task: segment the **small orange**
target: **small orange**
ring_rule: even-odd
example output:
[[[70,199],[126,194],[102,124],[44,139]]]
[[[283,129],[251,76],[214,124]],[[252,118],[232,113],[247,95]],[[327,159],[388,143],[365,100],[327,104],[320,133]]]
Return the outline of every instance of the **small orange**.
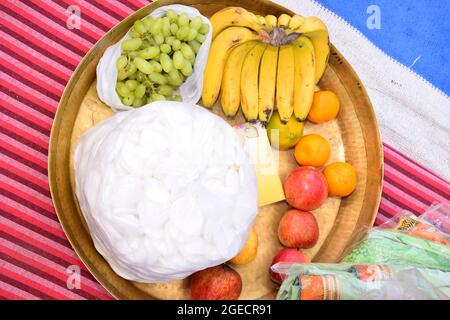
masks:
[[[307,118],[310,121],[314,123],[321,123],[326,122],[332,120],[336,118],[340,108],[339,100],[335,93],[331,91],[318,91],[314,93],[313,102]]]
[[[329,195],[336,196],[344,197],[349,195],[354,191],[356,187],[357,179],[355,170],[352,165],[344,162],[336,162],[329,165],[323,170],[323,174],[324,174],[327,181]]]
[[[321,167],[328,161],[330,153],[330,146],[327,140],[323,137],[317,134],[310,134],[302,137],[299,141],[295,147],[294,155],[297,162],[301,165],[308,166]]]

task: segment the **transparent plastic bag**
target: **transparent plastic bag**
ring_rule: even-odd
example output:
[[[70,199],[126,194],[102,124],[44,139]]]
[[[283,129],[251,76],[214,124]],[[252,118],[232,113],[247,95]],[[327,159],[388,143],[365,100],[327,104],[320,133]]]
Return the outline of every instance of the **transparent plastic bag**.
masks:
[[[148,15],[154,18],[162,17],[168,10],[173,10],[179,14],[186,13],[191,20],[198,15],[202,18],[203,22],[209,24],[210,30],[199,50],[194,63],[193,72],[178,89],[183,102],[192,104],[196,104],[199,100],[201,96],[203,84],[203,75],[207,60],[210,46],[212,39],[212,26],[209,20],[204,16],[195,8],[181,5],[169,5],[158,8]],[[121,54],[121,43],[125,40],[130,38],[128,31],[125,36],[115,44],[107,48],[104,53],[97,66],[96,72],[97,76],[97,93],[100,99],[115,112],[130,110],[134,107],[127,106],[122,103],[116,91],[117,71],[116,62]]]
[[[334,264],[288,264],[280,263],[273,267],[274,271],[281,273],[285,278],[278,292],[277,299],[282,300],[353,300],[376,299],[380,300],[393,299],[450,299],[450,272],[437,269],[421,268],[410,266],[357,264],[344,263]]]
[[[352,244],[342,252],[340,263],[334,264],[322,264],[318,263],[304,264],[293,264],[279,263],[271,267],[273,271],[279,273],[283,280],[277,298],[284,300],[325,299],[450,299],[450,251],[449,240],[450,212],[448,206],[441,204],[434,204],[419,217],[407,211],[401,211],[395,216],[378,227],[364,228],[354,233]]]

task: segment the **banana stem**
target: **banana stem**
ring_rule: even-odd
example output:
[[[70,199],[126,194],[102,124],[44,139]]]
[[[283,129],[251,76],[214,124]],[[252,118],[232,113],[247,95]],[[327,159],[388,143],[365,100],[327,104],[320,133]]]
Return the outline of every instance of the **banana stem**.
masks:
[[[269,32],[264,28],[262,28],[259,32],[259,34],[261,41],[266,43],[272,46],[276,46],[278,47],[283,46],[289,44],[301,36],[301,33],[297,32],[292,32],[288,34],[285,29],[284,27],[275,27]]]

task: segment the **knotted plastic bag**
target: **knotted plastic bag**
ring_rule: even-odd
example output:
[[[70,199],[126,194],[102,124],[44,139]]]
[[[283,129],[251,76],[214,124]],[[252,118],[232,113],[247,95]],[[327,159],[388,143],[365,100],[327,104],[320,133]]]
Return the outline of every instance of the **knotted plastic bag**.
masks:
[[[198,102],[201,96],[203,84],[203,74],[207,60],[212,37],[212,26],[209,20],[205,17],[196,9],[191,7],[180,5],[168,5],[156,9],[149,15],[153,18],[163,17],[168,10],[174,10],[177,14],[186,13],[190,19],[200,16],[204,22],[210,25],[210,31],[207,35],[196,56],[193,68],[193,72],[178,89],[183,102],[194,104]],[[116,62],[121,54],[121,43],[125,40],[131,38],[128,32],[120,41],[106,49],[97,66],[96,72],[97,76],[97,93],[100,99],[115,112],[129,110],[133,109],[133,107],[127,106],[122,103],[116,91],[117,73]]]

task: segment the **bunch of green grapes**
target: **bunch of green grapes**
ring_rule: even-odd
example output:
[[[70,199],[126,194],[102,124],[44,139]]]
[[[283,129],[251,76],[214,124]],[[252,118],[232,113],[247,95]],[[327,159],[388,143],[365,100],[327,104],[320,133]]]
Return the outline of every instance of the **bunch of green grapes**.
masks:
[[[123,104],[128,106],[139,107],[153,101],[166,100],[180,101],[181,97],[174,93],[179,86],[192,74],[194,62],[197,54],[209,31],[209,25],[202,22],[202,18],[198,16],[191,20],[186,13],[177,14],[174,10],[168,10],[165,16],[158,18],[147,17],[135,22],[129,33],[131,38],[123,41],[121,45],[122,52],[116,63],[118,74],[116,90]]]

